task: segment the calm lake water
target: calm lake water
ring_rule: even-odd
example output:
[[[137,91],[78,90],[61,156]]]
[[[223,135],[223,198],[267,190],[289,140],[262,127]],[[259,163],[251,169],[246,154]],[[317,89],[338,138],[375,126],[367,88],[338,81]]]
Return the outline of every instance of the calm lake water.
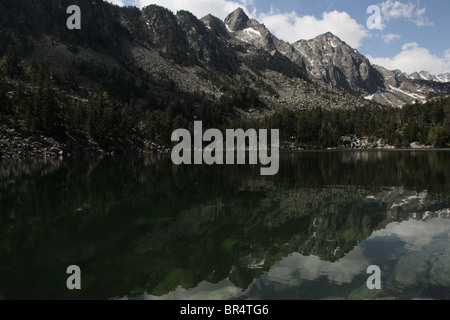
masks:
[[[0,160],[0,298],[7,299],[332,299],[413,299],[417,298],[450,299],[450,151],[371,151],[367,152],[310,152],[281,154],[279,174],[272,177],[260,177],[260,166],[173,166],[169,155],[56,160]],[[79,265],[82,275],[82,290],[68,291],[66,268],[71,265]],[[368,290],[366,284],[368,278],[367,267],[377,265],[381,270],[381,290]]]

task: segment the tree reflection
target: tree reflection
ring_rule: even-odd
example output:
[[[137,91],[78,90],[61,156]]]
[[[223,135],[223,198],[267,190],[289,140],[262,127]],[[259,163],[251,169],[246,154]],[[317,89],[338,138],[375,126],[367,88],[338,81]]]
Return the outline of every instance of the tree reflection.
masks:
[[[259,167],[243,166],[173,166],[169,156],[158,155],[112,158],[1,162],[0,207],[0,294],[7,298],[107,298],[147,292],[156,295],[164,295],[178,287],[191,288],[204,281],[216,283],[228,278],[237,286],[244,289],[282,258],[294,252],[332,262],[339,260],[375,231],[383,229],[389,222],[441,214],[443,209],[449,208],[449,152],[443,151],[423,152],[313,152],[281,154],[279,175],[272,177],[260,177]],[[82,268],[83,290],[78,292],[65,290],[65,269],[73,263]]]

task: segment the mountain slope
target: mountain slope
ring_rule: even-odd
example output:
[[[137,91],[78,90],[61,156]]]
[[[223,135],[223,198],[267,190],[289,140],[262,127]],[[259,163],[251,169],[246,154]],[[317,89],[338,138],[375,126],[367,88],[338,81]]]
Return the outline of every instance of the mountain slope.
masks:
[[[407,104],[413,104],[417,102],[424,103],[436,97],[449,95],[450,90],[450,83],[441,82],[437,82],[433,80],[426,80],[422,79],[416,80],[406,76],[407,75],[398,70],[390,71],[380,66],[374,66],[383,77],[384,81],[383,86],[380,86],[378,91],[365,97],[366,99],[377,102],[381,104],[396,107],[403,106]]]
[[[162,93],[164,97],[175,96],[173,91],[155,87],[155,83],[164,83],[163,87],[173,88],[183,92],[206,92],[218,97],[238,86],[247,86],[256,90],[270,110],[287,107],[292,109],[318,107],[347,107],[351,105],[369,105],[361,98],[374,96],[372,100],[386,105],[398,107],[416,100],[425,101],[433,97],[448,94],[448,86],[434,83],[448,81],[449,75],[433,76],[425,72],[409,75],[397,71],[391,72],[370,64],[368,59],[329,32],[310,40],[303,40],[290,44],[277,38],[262,24],[248,17],[242,9],[235,10],[223,21],[210,15],[199,20],[189,12],[181,11],[176,14],[162,7],[151,5],[141,10],[131,7],[117,7],[101,1],[80,0],[78,4],[83,11],[83,28],[79,31],[69,31],[65,26],[65,8],[71,4],[69,0],[46,1],[38,2],[30,0],[3,0],[0,5],[0,27],[19,39],[27,39],[35,49],[25,54],[25,59],[29,64],[32,60],[45,61],[48,54],[52,58],[48,60],[53,67],[60,69],[71,63],[89,60],[109,68],[119,69],[125,67],[137,81],[149,82],[153,92]],[[321,93],[325,90],[330,95],[332,99],[321,99]],[[361,99],[349,95],[340,89],[358,95]],[[321,87],[313,99],[310,93],[317,91],[316,86]],[[71,49],[73,54],[64,51],[64,45]],[[142,72],[146,73],[145,79],[136,74]],[[346,96],[345,102],[340,104],[341,96]],[[130,69],[141,69],[138,73]],[[313,79],[314,85],[306,80]],[[280,102],[273,98],[281,97]]]
[[[242,9],[238,8],[227,17],[224,22],[228,30],[238,39],[258,48],[271,52],[278,51],[300,67],[305,72],[307,72],[304,59],[295,49],[292,45],[275,37],[264,25],[253,19],[250,19]]]
[[[316,78],[361,95],[372,93],[377,91],[378,87],[382,86],[384,81],[379,73],[370,63],[368,59],[334,35],[329,32],[310,40],[300,40],[294,44],[295,49],[306,59],[308,72]]]
[[[300,40],[295,43],[290,44],[276,38],[266,27],[255,20],[248,17],[242,9],[237,9],[227,17],[224,21],[228,30],[238,39],[273,54],[277,53],[284,56],[296,64],[312,78],[335,87],[344,89],[355,94],[387,106],[400,107],[416,101],[425,102],[437,96],[445,95],[450,92],[450,86],[445,84],[450,78],[448,74],[433,76],[424,71],[410,75],[405,74],[398,70],[390,71],[376,65],[372,65],[368,59],[336,36],[329,32],[309,40]],[[435,82],[444,83],[442,85]]]
[[[422,80],[438,82],[445,83],[450,82],[450,73],[442,74],[435,76],[437,75],[431,75],[429,72],[425,71],[421,71],[419,72],[415,72],[409,75],[410,76],[406,75],[406,79],[417,80]]]
[[[449,93],[445,84],[423,80],[397,80],[396,73],[371,65],[367,59],[338,38],[329,33],[308,41],[302,40],[293,45],[278,39],[263,25],[247,16],[243,10],[236,10],[223,21],[210,15],[198,19],[187,11],[172,12],[160,6],[151,5],[143,9],[115,6],[102,1],[79,0],[82,13],[82,30],[67,30],[65,8],[72,4],[70,0],[45,1],[23,0],[1,0],[0,5],[0,31],[0,133],[6,139],[8,156],[24,150],[23,143],[11,144],[11,140],[26,140],[25,151],[45,155],[46,150],[33,150],[45,145],[45,135],[54,138],[54,154],[65,150],[69,154],[81,149],[101,151],[159,149],[168,148],[173,128],[189,128],[195,120],[203,120],[206,126],[219,128],[244,120],[263,121],[273,115],[271,122],[278,125],[288,116],[299,121],[290,125],[301,135],[313,121],[316,126],[308,132],[315,132],[323,147],[334,146],[341,136],[355,133],[348,121],[341,121],[339,130],[330,127],[335,119],[325,119],[323,110],[338,109],[337,113],[348,115],[357,113],[353,120],[369,121],[360,115],[372,110],[380,110],[380,104],[394,106]],[[38,133],[40,143],[33,143]]]
[[[25,65],[33,60],[45,61],[47,56],[52,56],[48,61],[55,69],[64,69],[67,65],[92,60],[94,64],[110,69],[123,69],[138,83],[142,81],[151,88],[151,95],[157,94],[159,101],[172,97],[176,100],[177,92],[204,92],[219,97],[243,86],[256,90],[264,108],[263,113],[286,107],[292,109],[320,107],[343,108],[353,106],[370,106],[368,102],[339,89],[309,81],[307,71],[302,56],[292,45],[276,38],[262,25],[255,20],[249,19],[241,9],[235,10],[224,22],[210,15],[200,20],[187,11],[180,11],[176,15],[162,7],[151,5],[141,10],[130,7],[122,8],[100,1],[94,2],[83,0],[79,2],[83,15],[82,31],[70,31],[65,28],[66,8],[71,2],[67,0],[39,3],[29,0],[4,0],[9,10],[1,15],[0,27],[8,32],[25,37],[32,43],[33,50],[25,56]],[[14,20],[15,16],[29,23],[21,24]],[[46,18],[36,20],[35,13]],[[65,51],[64,46],[73,51]],[[33,30],[33,36],[27,36]],[[326,99],[321,98],[325,93]]]

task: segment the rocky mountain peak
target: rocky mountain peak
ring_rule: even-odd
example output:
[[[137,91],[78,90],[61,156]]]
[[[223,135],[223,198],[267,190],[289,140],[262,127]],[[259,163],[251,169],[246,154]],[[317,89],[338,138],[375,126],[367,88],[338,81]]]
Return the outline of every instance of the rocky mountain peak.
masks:
[[[210,14],[201,19],[201,20],[209,30],[213,32],[216,36],[224,38],[230,38],[230,35],[223,21],[216,17]]]
[[[443,83],[450,82],[450,73],[444,73],[446,74],[441,74],[437,76],[437,77],[440,82],[445,82]]]
[[[151,5],[143,8],[143,13],[146,24],[148,28],[154,31],[155,35],[162,35],[167,33],[173,33],[178,27],[177,19],[173,13],[167,9],[156,5]]]
[[[318,79],[353,92],[359,94],[365,94],[377,92],[378,88],[383,86],[383,82],[379,73],[370,63],[369,60],[332,33],[328,32],[310,40],[301,40],[293,44],[294,48],[299,52],[306,62],[307,69],[309,74]]]
[[[395,74],[399,82],[403,82],[409,80],[429,81],[431,82],[446,83],[450,82],[450,73],[436,75],[432,75],[430,72],[426,71],[414,72],[410,74],[405,73],[400,70],[397,69],[393,71]]]
[[[327,39],[337,39],[341,40],[339,38],[332,33],[331,32],[328,32],[324,33],[325,34],[319,36],[319,37]]]
[[[226,18],[224,22],[233,36],[239,40],[269,53],[273,56],[277,55],[279,57],[280,55],[288,58],[292,62],[301,68],[304,74],[306,72],[305,63],[299,54],[290,43],[280,40],[269,31],[264,24],[261,23],[254,19],[250,19],[243,10],[240,8],[233,12]]]
[[[83,10],[83,29],[77,33],[65,31],[66,16],[59,13],[70,0],[58,0],[57,3],[44,1],[39,2],[31,1],[29,6],[24,6],[20,0],[0,0],[0,29],[15,30],[20,33],[50,36],[55,37],[65,44],[77,45],[81,58],[84,48],[93,47],[99,56],[104,55],[100,60],[112,58],[118,61],[133,61],[158,82],[168,79],[172,80],[166,87],[173,88],[172,81],[180,90],[203,90],[208,93],[221,94],[241,75],[241,71],[249,69],[261,78],[256,82],[252,77],[247,82],[271,99],[265,102],[271,106],[283,106],[332,105],[331,99],[316,99],[315,95],[304,94],[303,90],[287,89],[280,79],[300,78],[298,88],[308,86],[303,80],[323,82],[387,105],[399,106],[423,96],[423,101],[433,94],[441,94],[449,90],[436,86],[450,80],[449,73],[436,76],[423,72],[410,75],[373,66],[367,58],[329,31],[311,40],[300,40],[293,44],[281,40],[255,19],[251,19],[242,8],[238,8],[223,21],[211,15],[198,19],[191,13],[183,10],[176,13],[158,5],[150,5],[142,9],[127,7],[117,7],[99,0],[95,6],[91,0],[78,0]],[[44,43],[37,42],[33,44],[45,48],[34,52],[39,61],[39,53],[47,50]],[[287,99],[288,103],[270,100],[278,95]],[[78,59],[65,51],[63,55],[65,60]],[[178,70],[193,67],[200,72],[194,74],[190,68],[183,74]],[[34,26],[35,14],[42,20]],[[336,98],[340,105],[351,104]],[[76,37],[66,44],[66,39]],[[432,86],[429,91],[424,85]],[[361,104],[369,103],[362,100]]]
[[[397,69],[393,71],[398,81],[402,82],[408,79],[409,79],[409,75],[408,75],[400,70],[398,69]]]
[[[428,72],[426,71],[422,71],[418,73],[422,76],[422,78],[429,81],[433,81],[434,80],[432,75]]]
[[[190,12],[185,10],[181,10],[177,12],[176,16],[179,18],[180,18],[192,21],[197,21],[197,18]]]
[[[183,11],[178,11],[177,16],[178,23],[179,25],[183,30],[186,35],[200,34],[205,35],[207,33],[205,24],[203,23],[199,20],[191,13],[187,11],[181,10]]]
[[[225,23],[232,32],[244,30],[247,26],[250,19],[247,15],[242,8],[238,8],[225,18]]]
[[[347,43],[342,40],[337,36],[330,32],[327,32],[327,33],[320,35],[315,38],[311,40],[307,40],[310,42],[316,42],[322,44],[324,48],[326,48],[325,47],[334,49],[338,47],[343,47],[341,48],[349,49],[349,51],[354,51],[354,49],[350,47]]]
[[[422,78],[419,72],[415,72],[409,75],[410,80],[411,79],[414,80],[421,80]]]

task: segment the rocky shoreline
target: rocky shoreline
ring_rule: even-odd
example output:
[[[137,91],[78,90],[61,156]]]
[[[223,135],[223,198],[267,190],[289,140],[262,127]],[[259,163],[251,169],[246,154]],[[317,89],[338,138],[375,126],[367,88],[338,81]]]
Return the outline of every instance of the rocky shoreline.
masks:
[[[61,142],[53,138],[37,133],[30,133],[10,128],[3,125],[0,128],[0,158],[14,158],[18,159],[31,158],[52,158],[67,157],[73,155],[113,155],[119,153],[138,154],[146,151],[160,153],[170,153],[170,149],[165,146],[159,145],[155,143],[148,143],[147,150],[132,146],[125,149],[114,147],[102,148],[97,144],[88,140],[72,140]],[[384,140],[380,139],[376,142],[370,142],[367,137],[349,136],[343,136],[341,139],[341,146],[334,148],[329,148],[326,150],[365,150],[378,149],[382,150],[393,149],[397,147],[386,144]],[[305,151],[305,149],[299,148],[293,143],[289,144],[284,144],[281,148],[282,151]],[[425,146],[415,142],[410,145],[408,149],[429,149],[433,147],[429,146]]]
[[[341,140],[341,145],[338,147],[328,148],[325,150],[384,150],[407,149],[433,149],[433,146],[423,145],[417,142],[414,142],[409,145],[410,146],[399,148],[395,146],[387,144],[384,139],[381,138],[376,141],[372,141],[367,137],[354,135],[352,136],[342,136],[340,140]],[[306,151],[310,149],[298,148],[293,142],[289,144],[285,144],[282,148],[282,150],[287,151]]]
[[[82,141],[70,140],[63,142],[57,140],[57,139],[37,133],[31,133],[15,129],[2,125],[0,125],[0,158],[11,158],[15,159],[34,158],[56,158],[79,154],[101,155],[107,153],[99,145],[87,140]]]
[[[38,157],[55,158],[63,155],[65,146],[57,141],[55,139],[38,134],[26,134],[14,129],[5,128],[4,126],[0,126],[0,158],[24,158],[28,157],[33,158]]]

